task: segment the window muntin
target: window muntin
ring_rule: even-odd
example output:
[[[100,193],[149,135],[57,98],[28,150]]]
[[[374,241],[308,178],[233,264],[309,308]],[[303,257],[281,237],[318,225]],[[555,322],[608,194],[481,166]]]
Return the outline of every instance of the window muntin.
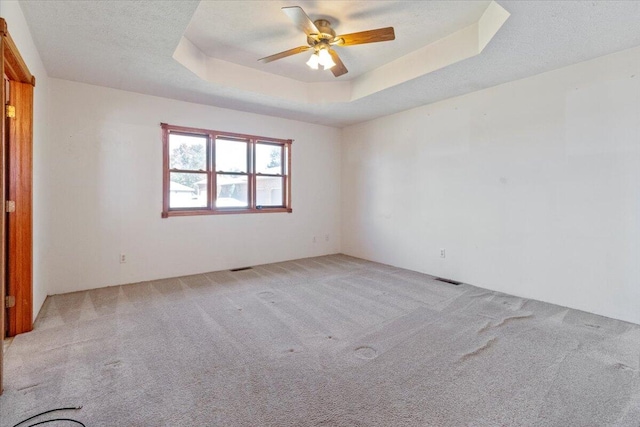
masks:
[[[276,144],[272,144],[261,142],[256,142],[256,153],[255,157],[256,161],[256,172],[260,174],[283,174],[283,164],[284,166],[283,155],[284,151],[282,145]]]
[[[246,139],[234,139],[227,137],[217,137],[214,142],[215,148],[215,155],[214,159],[216,172],[216,199],[215,204],[216,208],[248,208],[250,191],[249,186],[250,152],[250,140]]]
[[[249,183],[248,174],[216,174],[216,208],[226,208],[249,207]]]
[[[177,133],[170,133],[169,138],[170,160],[170,168],[180,170],[193,170],[206,171],[207,159],[207,136],[193,135]]]
[[[248,173],[249,167],[249,140],[234,139],[222,137],[217,137],[215,140],[215,163],[217,172],[221,172]]]
[[[285,178],[286,176],[286,150],[283,145],[270,143],[265,141],[256,141],[255,146],[255,151],[256,189],[256,207],[261,208],[276,206],[283,206],[285,198],[286,184]]]
[[[208,137],[200,135],[177,133],[168,134],[169,156],[169,163],[170,167],[169,176],[169,207],[173,209],[182,208],[204,208],[208,207],[207,193],[208,177],[206,172],[207,168],[208,148]]]
[[[267,207],[278,206],[282,206],[284,202],[284,180],[282,177],[264,176],[256,176],[256,206],[261,209]]]
[[[207,174],[201,173],[170,172],[170,177],[169,196],[171,209],[188,208],[204,208],[208,207],[207,194],[208,179]]]
[[[164,153],[163,217],[183,215],[193,215],[231,213],[291,212],[290,189],[290,162],[291,140],[286,140],[182,127],[162,124]]]

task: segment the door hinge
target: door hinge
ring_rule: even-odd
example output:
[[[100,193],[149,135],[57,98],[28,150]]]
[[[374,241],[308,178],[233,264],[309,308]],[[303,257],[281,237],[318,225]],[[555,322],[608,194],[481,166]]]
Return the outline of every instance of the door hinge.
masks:
[[[15,306],[15,296],[6,296],[5,299],[5,308],[11,308]]]
[[[6,105],[6,111],[5,109],[6,117],[9,118],[15,118],[16,115],[15,106],[10,105]]]
[[[16,208],[15,201],[13,201],[7,200],[5,206],[5,210],[8,214],[9,213],[15,212]]]

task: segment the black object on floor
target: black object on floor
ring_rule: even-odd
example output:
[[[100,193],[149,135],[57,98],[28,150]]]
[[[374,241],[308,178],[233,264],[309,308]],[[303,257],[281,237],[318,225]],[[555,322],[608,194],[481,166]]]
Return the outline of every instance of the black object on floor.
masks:
[[[78,407],[59,408],[45,411],[38,414],[25,419],[25,420],[19,422],[12,427],[16,427],[29,421],[46,414],[58,411],[69,410],[79,410],[83,407]],[[34,423],[29,425],[28,427],[31,427],[57,421],[67,421],[75,423],[84,427],[87,427],[81,422],[73,419],[67,418],[56,418]]]

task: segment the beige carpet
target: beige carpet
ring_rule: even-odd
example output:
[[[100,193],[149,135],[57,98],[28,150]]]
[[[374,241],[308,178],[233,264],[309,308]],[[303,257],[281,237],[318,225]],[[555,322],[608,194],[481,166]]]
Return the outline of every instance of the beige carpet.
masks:
[[[219,272],[48,297],[33,332],[16,337],[6,355],[6,391],[0,399],[0,426],[10,426],[37,412],[61,406],[83,406],[82,410],[58,416],[72,416],[90,426],[615,426],[640,427],[640,326],[548,304],[509,296],[466,285],[456,286],[436,281],[433,277],[340,255],[335,255],[267,265],[240,272]]]

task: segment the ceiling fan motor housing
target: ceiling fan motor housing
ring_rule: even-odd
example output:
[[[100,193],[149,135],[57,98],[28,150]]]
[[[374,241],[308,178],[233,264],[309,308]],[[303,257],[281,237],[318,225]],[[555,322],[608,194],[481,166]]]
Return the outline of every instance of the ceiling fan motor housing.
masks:
[[[319,44],[328,44],[335,40],[336,35],[335,31],[331,27],[331,25],[329,21],[323,19],[319,19],[315,21],[314,20],[314,24],[319,31],[319,34],[315,35],[315,34],[310,35],[307,40],[310,46],[315,47]]]

